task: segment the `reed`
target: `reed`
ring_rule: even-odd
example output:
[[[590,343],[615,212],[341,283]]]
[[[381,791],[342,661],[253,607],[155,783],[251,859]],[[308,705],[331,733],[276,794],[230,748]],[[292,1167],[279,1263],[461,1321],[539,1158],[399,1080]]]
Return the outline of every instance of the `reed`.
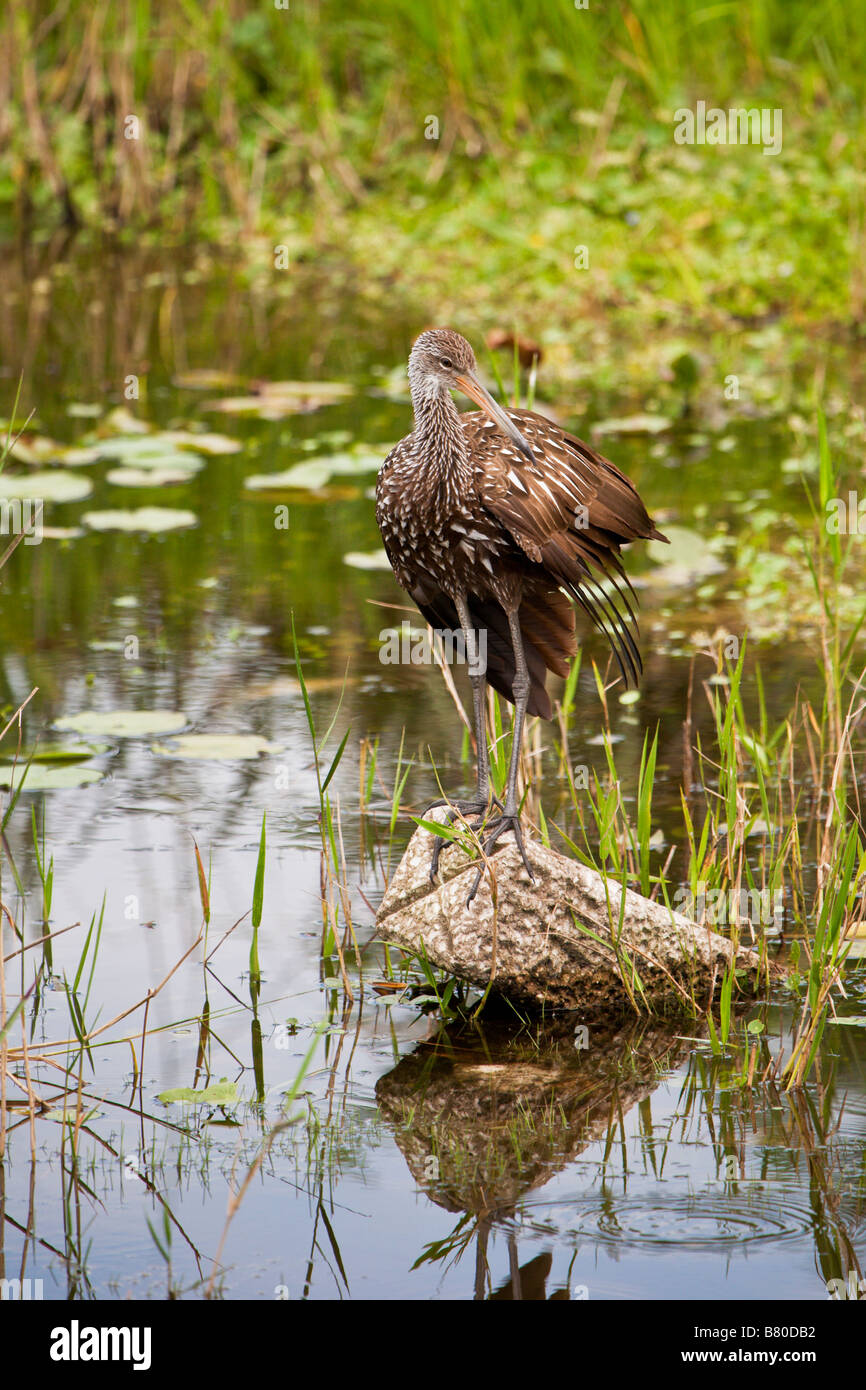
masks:
[[[841,0],[827,0],[819,9],[804,0],[756,0],[745,10],[723,5],[699,9],[683,0],[577,10],[571,0],[528,0],[512,6],[493,0],[455,0],[420,7],[412,0],[359,0],[350,10],[333,0],[311,6],[257,7],[240,0],[174,5],[165,0],[72,0],[59,10],[46,1],[9,0],[0,23],[0,91],[4,95],[3,134],[6,212],[23,221],[151,228],[162,218],[251,232],[263,216],[312,197],[321,214],[366,203],[382,189],[397,189],[415,162],[415,187],[458,186],[479,171],[500,177],[515,149],[528,140],[555,157],[578,154],[592,175],[618,120],[645,132],[653,112],[705,94],[704,74],[712,71],[714,98],[721,104],[759,97],[764,104],[813,113],[825,105],[855,121],[866,42],[855,12]],[[441,123],[434,154],[417,160],[427,112]],[[599,121],[582,124],[575,113],[598,112]]]

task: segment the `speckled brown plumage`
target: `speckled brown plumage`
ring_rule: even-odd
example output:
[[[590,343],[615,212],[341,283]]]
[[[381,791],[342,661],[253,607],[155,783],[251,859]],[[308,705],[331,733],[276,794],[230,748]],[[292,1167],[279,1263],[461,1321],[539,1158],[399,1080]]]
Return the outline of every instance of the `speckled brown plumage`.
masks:
[[[483,844],[487,854],[505,831],[512,830],[531,878],[519,821],[516,787],[522,725],[527,712],[551,718],[552,708],[545,684],[548,670],[565,677],[577,649],[573,600],[606,636],[627,685],[637,683],[641,663],[635,639],[634,596],[621,564],[620,546],[629,540],[660,537],[632,483],[611,463],[538,413],[501,408],[479,383],[474,355],[468,342],[449,329],[434,329],[419,335],[408,361],[415,429],[389,453],[377,479],[377,521],[395,575],[433,627],[464,630],[471,662],[472,643],[480,630],[486,634],[486,669],[472,673],[478,764],[476,795],[471,801],[450,803],[456,813],[485,817],[490,796],[484,693],[485,680],[515,705],[515,728],[504,804]],[[460,389],[482,409],[460,415],[449,393]],[[437,842],[430,874],[436,874],[444,841]],[[480,881],[480,868],[468,900],[473,899]]]
[[[638,538],[661,538],[629,478],[598,453],[539,414],[519,409],[506,412],[533,450],[531,462],[480,410],[460,414],[446,393],[437,419],[426,408],[423,422],[441,438],[441,449],[429,450],[414,430],[389,453],[377,481],[377,519],[395,575],[434,628],[460,628],[454,597],[464,593],[477,627],[488,629],[488,682],[511,701],[514,664],[504,606],[518,597],[520,622],[531,678],[528,712],[551,718],[551,704],[544,684],[548,670],[565,677],[577,648],[572,598],[608,638],[626,684],[636,684],[641,665],[634,634],[634,595],[621,567],[620,545]]]

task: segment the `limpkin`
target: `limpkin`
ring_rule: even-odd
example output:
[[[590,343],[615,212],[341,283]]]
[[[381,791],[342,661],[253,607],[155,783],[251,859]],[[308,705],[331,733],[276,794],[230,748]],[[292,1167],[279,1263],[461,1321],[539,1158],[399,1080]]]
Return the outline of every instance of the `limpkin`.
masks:
[[[485,856],[507,830],[513,831],[526,871],[533,877],[520,828],[516,783],[525,713],[553,717],[545,682],[548,670],[565,677],[577,649],[573,600],[607,638],[626,687],[635,685],[642,665],[635,641],[634,595],[621,563],[620,545],[636,539],[662,539],[631,481],[609,461],[535,411],[502,409],[478,380],[476,360],[468,341],[449,329],[430,329],[418,336],[408,361],[415,429],[389,453],[378,475],[376,517],[394,574],[434,629],[462,630],[472,685],[477,752],[476,796],[449,802],[450,814],[482,819],[491,811],[485,689],[486,682],[515,706],[513,739],[504,805],[494,798],[498,816],[483,822]],[[455,388],[470,398],[481,410],[459,414],[450,393]],[[486,671],[480,672],[478,634],[486,632]],[[436,874],[443,841],[439,839],[432,859],[431,878]],[[469,900],[481,882],[479,869]]]

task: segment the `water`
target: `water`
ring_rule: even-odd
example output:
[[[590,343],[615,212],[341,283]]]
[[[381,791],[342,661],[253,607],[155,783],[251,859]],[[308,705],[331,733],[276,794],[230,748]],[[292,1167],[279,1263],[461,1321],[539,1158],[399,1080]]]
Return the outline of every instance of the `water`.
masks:
[[[165,757],[158,737],[115,739],[85,766],[103,775],[89,785],[22,795],[7,825],[1,896],[30,942],[41,935],[42,899],[30,814],[53,867],[52,931],[81,924],[55,939],[51,969],[25,1008],[34,1087],[46,1103],[31,1136],[26,1109],[11,1108],[1,1192],[3,1276],[41,1278],[46,1298],[202,1296],[409,1299],[494,1297],[826,1299],[826,1280],[863,1266],[866,1117],[864,1028],[828,1026],[817,1080],[801,1095],[740,1087],[692,1024],[632,1024],[576,1038],[573,1024],[442,1029],[433,1013],[370,988],[385,969],[372,924],[386,865],[395,865],[417,813],[437,791],[429,754],[452,791],[471,780],[452,703],[435,670],[379,663],[379,633],[406,615],[377,605],[405,603],[387,572],[346,564],[345,555],[377,552],[371,471],[335,474],[319,492],[251,493],[243,480],[362,443],[379,456],[408,429],[408,406],[389,377],[420,317],[409,305],[387,314],[348,286],[282,291],[205,262],[170,273],[157,261],[55,262],[8,269],[2,304],[2,408],[10,408],[20,371],[42,435],[73,444],[95,424],[79,407],[115,408],[131,373],[143,389],[134,413],[164,430],[200,422],[243,443],[241,452],[214,456],[185,484],[142,492],[108,483],[106,460],[74,468],[94,483],[87,500],[49,507],[46,525],[73,529],[90,509],[158,505],[192,510],[195,527],[154,537],[92,532],[18,549],[4,572],[0,633],[0,702],[9,715],[29,694],[24,742],[62,743],[52,724],[82,710],[178,710],[192,733],[256,734],[276,747],[260,759],[217,761]],[[743,600],[737,539],[757,506],[795,523],[809,514],[800,486],[779,466],[793,448],[785,421],[743,414],[709,431],[687,423],[662,439],[627,435],[604,442],[666,522],[716,538],[698,568],[657,583],[650,558],[635,551],[628,564],[640,587],[645,674],[639,705],[611,707],[620,769],[634,783],[644,731],[660,724],[657,822],[675,840],[689,667],[700,635],[773,610],[770,599]],[[333,956],[322,965],[318,798],[306,719],[293,661],[292,618],[320,730],[342,700],[337,731],[352,730],[335,780],[366,987],[346,1009]],[[272,420],[208,412],[202,403],[247,391],[250,379],[350,382],[357,392],[316,410]],[[814,680],[813,653],[768,620],[759,651],[770,713],[786,713],[796,681]],[[105,904],[101,939],[82,974],[89,1028],[106,1026],[87,1056],[61,1043],[73,1036],[63,979],[76,976],[88,926]],[[597,702],[587,660],[569,756],[601,767]],[[259,948],[261,993],[250,1000],[250,910],[263,812],[269,841]],[[189,1107],[158,1100],[166,1090],[235,1082],[238,1098]],[[379,739],[378,780],[365,817],[358,814],[360,739]],[[401,745],[415,764],[393,840],[389,840],[390,791]],[[76,1139],[62,1123],[62,1069],[80,1078],[85,1116]],[[544,806],[554,816],[566,800],[546,727]],[[213,366],[244,381],[207,390],[178,387],[184,373]],[[789,1036],[795,1008],[780,999],[766,1017],[773,1048]],[[204,950],[194,842],[209,876],[212,913]],[[633,402],[596,399],[589,417],[629,412]],[[863,979],[851,976],[848,1012],[863,1014]],[[20,990],[21,955],[6,963],[9,1000]],[[111,1023],[164,981],[148,1006]],[[707,732],[710,720],[695,700],[695,728]],[[273,524],[280,504],[289,505],[287,530]],[[4,953],[18,946],[6,922]]]

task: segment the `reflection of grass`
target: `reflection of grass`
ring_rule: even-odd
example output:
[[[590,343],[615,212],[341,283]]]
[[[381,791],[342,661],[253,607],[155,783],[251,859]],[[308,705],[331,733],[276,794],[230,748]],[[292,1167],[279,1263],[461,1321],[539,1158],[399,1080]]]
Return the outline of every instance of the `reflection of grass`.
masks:
[[[185,1291],[212,1290],[218,1271],[218,1255],[208,1280],[197,1248],[182,1226],[165,1191],[169,1167],[207,1181],[209,1134],[205,1125],[223,1122],[238,1126],[243,1122],[225,1114],[224,1103],[200,1086],[201,1073],[210,1074],[210,1052],[214,1043],[236,1057],[219,1036],[220,1017],[212,1014],[207,999],[199,1017],[149,1025],[151,1006],[188,958],[205,942],[204,977],[212,973],[211,959],[235,927],[207,950],[206,931],[210,918],[210,889],[197,845],[194,849],[203,924],[195,940],[155,986],[113,1019],[101,1024],[89,1013],[101,951],[104,908],[89,923],[71,979],[63,980],[71,1019],[71,1036],[43,1035],[32,1041],[42,1004],[41,990],[50,973],[50,936],[30,944],[43,946],[43,960],[32,968],[33,982],[25,989],[16,976],[20,963],[22,981],[31,958],[29,944],[0,955],[0,1162],[5,1159],[8,1140],[20,1127],[29,1132],[34,1178],[38,1144],[51,1148],[50,1126],[57,1125],[57,1146],[62,1172],[63,1249],[46,1245],[66,1262],[69,1296],[93,1290],[87,1268],[93,1246],[87,1235],[87,1211],[102,1204],[93,1183],[101,1175],[109,1191],[119,1166],[129,1184],[141,1184],[157,1211],[157,1222],[147,1222],[157,1249],[167,1268],[169,1297],[177,1296],[170,1269],[174,1234],[178,1233],[195,1264],[197,1278]],[[146,1112],[142,1096],[144,1053],[155,1034],[170,1034],[189,1022],[198,1025],[194,1093],[207,1119]],[[313,1030],[307,1053],[282,1099],[283,1116],[269,1129],[245,1180],[231,1197],[222,1240],[249,1184],[263,1162],[275,1137],[298,1123],[301,1114],[290,1113],[327,1023],[322,1021]],[[125,1100],[97,1092],[95,1054],[108,1048],[132,1054],[131,1095]],[[258,966],[255,944],[262,913],[264,842],[262,835],[254,892],[251,960]],[[53,869],[44,867],[45,850],[33,839],[41,879],[46,930],[53,886]],[[260,977],[253,975],[253,1071],[258,1102],[264,1100],[264,1081],[255,1054],[255,1014]],[[105,1110],[114,1121],[118,1111],[131,1122],[135,1138],[131,1141],[98,1123]],[[0,895],[0,915],[23,944],[24,933]],[[177,1138],[171,1165],[164,1151],[167,1142]],[[10,961],[15,972],[16,999],[8,986]],[[144,1123],[154,1130],[150,1148],[145,1147]],[[163,1156],[157,1158],[156,1133],[163,1134]],[[40,1241],[33,1215],[31,1235]],[[68,927],[53,933],[53,938],[76,928]],[[33,1014],[29,1030],[27,1010]]]

